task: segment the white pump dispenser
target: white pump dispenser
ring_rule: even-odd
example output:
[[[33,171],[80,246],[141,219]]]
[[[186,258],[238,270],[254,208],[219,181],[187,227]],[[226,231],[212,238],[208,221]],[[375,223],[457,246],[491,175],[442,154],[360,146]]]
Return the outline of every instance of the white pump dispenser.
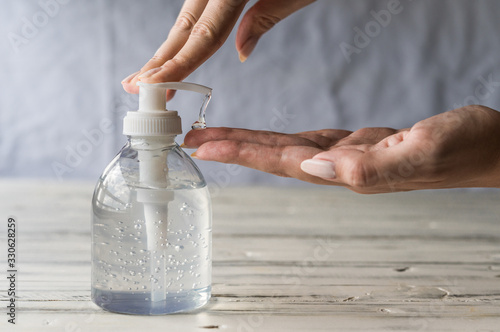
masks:
[[[182,133],[181,119],[177,111],[170,111],[166,109],[166,93],[168,89],[193,91],[206,95],[211,95],[211,89],[201,85],[191,83],[173,82],[150,84],[138,82],[139,90],[139,108],[137,112],[132,111],[127,113],[123,125],[123,133],[128,136],[143,138],[145,143],[159,139],[173,142],[175,136]],[[165,240],[160,234],[167,234],[168,202],[173,200],[174,192],[161,190],[168,186],[168,171],[166,151],[158,155],[158,151],[145,149],[140,149],[139,153],[140,179],[142,183],[147,184],[150,188],[137,190],[137,201],[143,203],[147,236],[147,249],[152,252],[166,245]],[[161,301],[166,297],[163,292],[155,291],[151,293],[152,301]],[[152,270],[162,270],[162,266],[153,266]],[[161,280],[161,275],[157,274],[154,279]],[[152,265],[156,261],[152,256],[151,258]],[[161,227],[156,227],[161,220]]]
[[[97,184],[93,200],[93,233],[92,298],[95,303],[107,310],[124,313],[154,315],[191,310],[205,304],[210,297],[211,281],[211,207],[210,198],[203,175],[189,157],[175,142],[175,136],[182,133],[181,119],[177,111],[166,110],[166,90],[185,90],[204,94],[205,98],[199,117],[193,128],[204,128],[204,112],[211,95],[211,89],[198,84],[178,82],[151,84],[139,82],[139,106],[137,111],[128,112],[123,121],[123,132],[130,140],[106,169]],[[119,233],[114,234],[108,230],[115,230]]]

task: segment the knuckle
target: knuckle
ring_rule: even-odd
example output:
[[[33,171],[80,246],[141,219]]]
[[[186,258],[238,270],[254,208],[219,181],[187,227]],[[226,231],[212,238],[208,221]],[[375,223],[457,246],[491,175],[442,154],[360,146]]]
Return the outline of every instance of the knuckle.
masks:
[[[234,163],[238,164],[241,160],[241,143],[239,142],[227,142],[227,144],[224,144],[224,142],[212,142],[214,146],[220,145],[221,147],[217,152],[218,158],[220,158],[222,162],[227,163]]]
[[[375,185],[377,180],[377,177],[373,170],[369,169],[365,163],[359,160],[355,160],[357,161],[352,162],[348,170],[348,175],[346,181],[349,185],[355,188],[365,189],[371,187]]]
[[[248,161],[252,161],[256,159],[255,155],[257,151],[251,147],[253,146],[251,145],[241,141],[236,141],[238,142],[231,142],[231,143],[233,147],[232,149],[233,153],[232,158],[236,161],[241,162]]]
[[[260,13],[254,17],[254,21],[256,26],[259,31],[264,32],[269,30],[275,26],[281,19],[279,17],[272,15]]]
[[[269,145],[278,145],[278,141],[277,137],[270,132],[268,131],[263,130],[261,131],[257,131],[255,134],[255,140],[259,143]]]
[[[174,25],[174,27],[177,31],[184,32],[190,32],[194,27],[197,21],[194,15],[188,12],[184,12],[179,15]]]
[[[372,128],[361,128],[353,132],[352,136],[357,136],[362,137],[371,136],[372,132]]]
[[[163,55],[159,54],[156,54],[152,56],[149,61],[150,62],[154,63],[163,62],[165,61],[165,57]]]
[[[176,55],[176,56],[167,62],[166,61],[165,65],[162,67],[171,69],[176,68],[174,69],[180,72],[185,72],[189,70],[192,65],[189,61],[189,59],[179,54]]]
[[[274,154],[280,157],[277,162],[273,162],[269,159],[269,168],[272,174],[283,177],[292,177],[289,169],[287,166],[292,155],[294,155],[292,147],[288,146],[281,148],[277,146],[274,149]]]
[[[217,33],[217,29],[213,23],[206,21],[200,21],[191,29],[191,36],[199,38],[208,42],[209,43],[214,45],[218,47],[222,46],[223,42]]]

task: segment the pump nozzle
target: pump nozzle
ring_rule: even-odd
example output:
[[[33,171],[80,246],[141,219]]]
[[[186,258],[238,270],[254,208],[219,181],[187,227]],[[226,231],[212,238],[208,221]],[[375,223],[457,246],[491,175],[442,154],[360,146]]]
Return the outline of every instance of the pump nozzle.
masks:
[[[140,87],[139,96],[139,107],[138,111],[132,112],[128,112],[124,119],[123,130],[124,135],[137,136],[156,136],[177,135],[182,133],[181,121],[177,111],[169,111],[166,107],[166,92],[168,89],[190,91],[200,93],[206,96],[200,111],[198,122],[205,123],[205,110],[211,97],[211,88],[201,85],[192,83],[176,82],[172,82],[151,84],[140,82],[136,83]]]
[[[168,89],[173,90],[180,90],[196,92],[202,94],[207,95],[211,94],[212,89],[202,85],[192,83],[174,82],[151,84],[140,82],[136,83],[140,87],[139,91],[139,111],[165,111],[166,99],[166,92]]]

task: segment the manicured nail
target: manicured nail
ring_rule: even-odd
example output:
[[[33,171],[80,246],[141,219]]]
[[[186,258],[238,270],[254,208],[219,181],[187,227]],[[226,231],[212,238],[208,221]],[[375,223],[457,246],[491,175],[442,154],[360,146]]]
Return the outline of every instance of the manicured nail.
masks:
[[[254,37],[250,37],[243,45],[240,51],[239,52],[239,59],[241,63],[245,62],[255,47],[258,41],[258,38]]]
[[[199,159],[198,158],[196,154],[196,150],[195,152],[193,152],[190,156],[195,159]]]
[[[132,74],[131,74],[121,81],[122,84],[126,84],[130,82],[140,71],[138,71],[136,72]]]
[[[315,176],[327,179],[332,179],[336,177],[336,175],[334,170],[335,166],[332,162],[318,159],[309,159],[303,161],[300,166],[303,171],[314,176]]]
[[[180,146],[181,148],[188,149],[196,149],[199,147],[197,146],[190,146],[184,143],[183,142]]]
[[[162,69],[161,67],[157,67],[149,70],[145,72],[137,78],[141,79],[147,78],[154,75],[154,74],[158,72]]]
[[[239,53],[239,59],[241,63],[244,63],[248,57],[243,55],[244,54]]]

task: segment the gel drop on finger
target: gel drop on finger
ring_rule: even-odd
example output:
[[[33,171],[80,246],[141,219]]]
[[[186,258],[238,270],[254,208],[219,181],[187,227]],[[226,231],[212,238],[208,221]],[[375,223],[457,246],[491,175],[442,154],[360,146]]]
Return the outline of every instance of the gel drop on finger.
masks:
[[[205,128],[204,112],[211,95],[211,89],[197,84],[176,82],[152,84],[140,83],[139,111],[129,112],[124,119],[123,130],[129,141],[104,171],[97,183],[92,202],[92,301],[107,311],[130,314],[157,315],[194,310],[207,303],[211,294],[211,203],[207,186],[202,174],[192,160],[175,142],[175,136],[181,134],[181,119],[176,111],[166,110],[166,89],[185,90],[206,94],[196,127]]]

